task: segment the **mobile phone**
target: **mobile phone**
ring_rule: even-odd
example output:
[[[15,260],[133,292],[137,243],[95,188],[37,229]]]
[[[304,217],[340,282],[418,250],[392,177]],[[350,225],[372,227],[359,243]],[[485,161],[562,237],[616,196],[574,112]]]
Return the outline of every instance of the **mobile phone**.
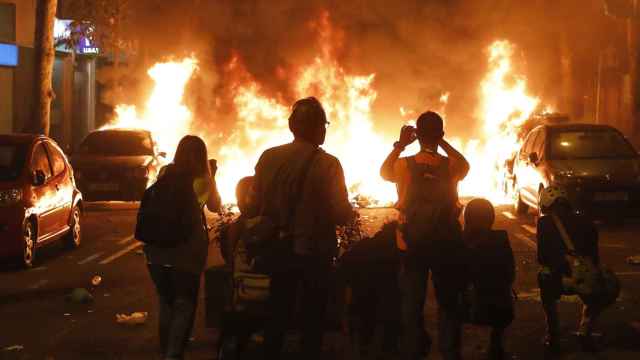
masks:
[[[211,169],[212,175],[215,175],[217,171],[218,167],[217,166],[217,160],[215,159],[210,159],[208,160],[210,169]]]

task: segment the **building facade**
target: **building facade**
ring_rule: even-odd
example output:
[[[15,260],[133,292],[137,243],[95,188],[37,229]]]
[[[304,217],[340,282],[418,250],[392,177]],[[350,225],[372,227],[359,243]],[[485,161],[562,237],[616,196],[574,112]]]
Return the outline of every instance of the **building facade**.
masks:
[[[0,45],[16,46],[17,52],[17,64],[8,66],[0,65],[0,133],[21,132],[33,118],[35,105],[33,101],[35,88],[34,78],[35,62],[34,42],[35,32],[36,0],[0,0]],[[95,126],[95,61],[93,56],[75,55],[69,50],[59,47],[56,52],[53,75],[53,89],[55,96],[51,106],[50,136],[56,140],[64,150],[71,151]]]

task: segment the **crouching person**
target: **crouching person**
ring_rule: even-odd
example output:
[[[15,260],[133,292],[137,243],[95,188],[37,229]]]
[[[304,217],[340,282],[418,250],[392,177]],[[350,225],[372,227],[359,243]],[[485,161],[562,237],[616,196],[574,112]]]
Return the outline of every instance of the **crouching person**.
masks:
[[[469,282],[466,294],[469,307],[469,321],[474,324],[492,327],[488,356],[492,360],[504,359],[503,335],[506,329],[512,322],[514,318],[514,312],[512,288],[515,277],[515,266],[513,254],[506,231],[492,229],[495,218],[495,212],[491,203],[484,199],[474,199],[468,203],[464,211],[465,224],[463,233],[463,237],[468,250]]]
[[[611,271],[601,268],[599,263],[598,232],[593,222],[585,216],[576,214],[572,209],[567,192],[561,188],[552,186],[545,189],[540,195],[540,206],[543,216],[539,219],[537,227],[538,253],[538,260],[542,268],[538,277],[542,303],[547,323],[547,334],[544,343],[549,351],[558,351],[559,323],[557,302],[562,295],[578,295],[584,304],[578,331],[579,342],[585,351],[594,352],[596,348],[591,336],[594,323],[603,310],[615,301],[620,291],[619,282]]]

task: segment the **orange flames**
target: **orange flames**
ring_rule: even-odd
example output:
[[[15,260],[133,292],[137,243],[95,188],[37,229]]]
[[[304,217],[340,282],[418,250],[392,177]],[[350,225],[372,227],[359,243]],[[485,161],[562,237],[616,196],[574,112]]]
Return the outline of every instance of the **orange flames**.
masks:
[[[326,149],[341,160],[350,193],[364,199],[367,205],[390,204],[395,200],[395,188],[392,184],[384,182],[379,175],[379,167],[389,148],[389,141],[374,131],[371,106],[378,95],[372,86],[374,74],[359,76],[348,74],[333,58],[329,39],[333,37],[326,13],[319,23],[322,49],[321,55],[315,58],[311,64],[303,67],[294,83],[294,91],[297,98],[315,96],[323,103],[330,125],[327,136]],[[234,201],[233,189],[240,178],[253,173],[253,168],[261,153],[268,147],[281,144],[292,140],[288,127],[287,118],[290,111],[289,106],[262,94],[257,83],[251,81],[247,84],[237,87],[234,96],[234,102],[238,116],[238,125],[231,137],[220,149],[220,169],[218,179],[221,195],[225,201]]]
[[[252,173],[260,154],[266,149],[292,140],[287,121],[291,105],[264,94],[259,84],[250,77],[236,58],[231,62],[229,70],[243,75],[233,89],[232,97],[237,116],[235,128],[227,138],[221,139],[197,130],[190,111],[182,102],[185,87],[198,66],[194,57],[181,60],[155,64],[148,72],[155,84],[143,112],[139,114],[135,106],[121,105],[116,108],[117,118],[106,127],[144,128],[152,132],[159,148],[171,158],[181,137],[193,131],[202,135],[209,144],[220,144],[217,153],[219,164],[217,179],[223,201],[230,203],[235,201],[234,188],[239,179]],[[336,61],[329,46],[331,35],[327,18],[320,21],[320,34],[323,41],[321,54],[310,63],[299,70],[293,82],[293,93],[298,97],[315,96],[324,104],[330,124],[325,148],[341,160],[352,198],[357,195],[363,205],[389,205],[396,199],[395,187],[379,178],[379,168],[397,134],[381,134],[376,132],[371,107],[378,94],[374,89],[375,74],[355,75],[347,73]],[[513,74],[511,58],[514,48],[508,41],[497,41],[489,47],[489,71],[480,85],[481,99],[478,118],[482,121],[482,137],[464,142],[458,139],[451,140],[466,155],[472,166],[469,175],[460,185],[460,193],[464,196],[484,196],[499,204],[507,201],[501,182],[504,162],[518,149],[520,140],[517,136],[518,129],[537,107],[540,101],[526,93],[526,78]],[[440,98],[440,108],[436,109],[444,115],[451,94],[445,91]],[[407,120],[415,118],[419,112],[400,107],[401,117]]]
[[[143,112],[139,113],[135,105],[122,104],[115,107],[116,118],[101,129],[124,128],[145,129],[151,131],[158,148],[167,153],[168,158],[172,158],[180,139],[189,132],[192,119],[192,113],[183,103],[183,98],[186,86],[197,68],[197,61],[193,56],[179,61],[172,61],[156,64],[148,70],[148,74],[154,82],[154,86],[146,103]]]
[[[467,177],[460,185],[460,194],[468,196],[480,196],[485,197],[496,203],[504,203],[512,201],[504,191],[504,164],[519,148],[521,140],[518,136],[518,131],[520,127],[536,109],[540,100],[527,94],[526,79],[522,76],[513,73],[512,57],[514,49],[512,44],[505,40],[494,42],[489,48],[489,71],[481,83],[481,95],[480,118],[483,123],[483,137],[479,140],[470,140],[461,148],[471,165],[471,170]]]

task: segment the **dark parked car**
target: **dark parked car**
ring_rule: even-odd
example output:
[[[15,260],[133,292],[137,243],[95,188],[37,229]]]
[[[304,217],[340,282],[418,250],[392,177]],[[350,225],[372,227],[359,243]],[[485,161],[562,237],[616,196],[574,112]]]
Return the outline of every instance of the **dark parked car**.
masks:
[[[75,171],[77,183],[86,201],[136,201],[141,199],[146,188],[156,177],[165,154],[156,152],[156,147],[149,131],[133,129],[112,129],[91,132],[80,145],[78,150],[73,154],[71,160]]]
[[[18,259],[26,267],[32,266],[37,248],[54,240],[64,239],[69,247],[74,248],[79,246],[81,241],[81,221],[82,197],[75,185],[73,171],[65,155],[54,141],[44,136],[20,134],[14,135],[0,135],[0,259]]]
[[[517,212],[521,214],[527,212],[530,207],[537,209],[539,195],[542,189],[552,184],[563,186],[569,192],[570,200],[577,211],[587,213],[599,218],[626,215],[640,215],[640,157],[634,148],[619,131],[610,126],[586,124],[555,124],[538,126],[527,135],[521,148],[514,160],[512,184]]]

